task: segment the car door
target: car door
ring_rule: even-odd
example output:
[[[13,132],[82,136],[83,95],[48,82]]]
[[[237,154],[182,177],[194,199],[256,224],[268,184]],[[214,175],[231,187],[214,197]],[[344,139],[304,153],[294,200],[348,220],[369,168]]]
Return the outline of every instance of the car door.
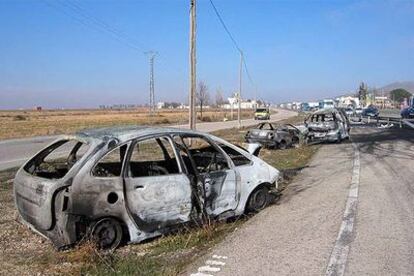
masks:
[[[167,136],[158,136],[134,141],[131,147],[126,165],[125,180],[125,186],[126,202],[129,210],[137,224],[143,231],[151,231],[172,225],[184,222],[189,221],[192,209],[192,193],[190,181],[186,174],[183,173],[182,166],[177,157],[177,153],[171,139]]]
[[[197,174],[198,187],[201,187],[202,191],[198,193],[201,197],[204,209],[208,215],[215,216],[227,211],[236,209],[239,199],[237,174],[231,161],[225,152],[221,149],[212,141],[206,137],[195,135],[180,135],[180,141],[188,150],[193,165]],[[174,138],[175,142],[178,139]]]

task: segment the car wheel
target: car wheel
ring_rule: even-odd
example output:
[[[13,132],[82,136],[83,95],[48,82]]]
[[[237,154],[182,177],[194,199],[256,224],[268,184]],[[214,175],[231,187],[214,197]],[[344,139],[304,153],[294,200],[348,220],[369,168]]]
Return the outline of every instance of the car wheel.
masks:
[[[295,135],[292,139],[292,145],[296,145],[299,144],[300,139],[296,136]]]
[[[342,137],[340,133],[338,133],[337,136],[337,140],[336,141],[337,143],[341,143],[342,139]]]
[[[279,149],[282,149],[283,150],[287,148],[287,144],[286,141],[282,140],[283,141],[280,141],[279,145]]]
[[[123,231],[120,222],[112,218],[105,218],[98,221],[93,227],[91,234],[91,240],[96,244],[99,249],[108,250],[117,248],[120,244],[122,240],[123,235]]]
[[[269,201],[269,189],[265,186],[261,186],[257,188],[250,194],[246,209],[248,213],[252,212],[254,213],[258,212],[263,209],[268,205]]]

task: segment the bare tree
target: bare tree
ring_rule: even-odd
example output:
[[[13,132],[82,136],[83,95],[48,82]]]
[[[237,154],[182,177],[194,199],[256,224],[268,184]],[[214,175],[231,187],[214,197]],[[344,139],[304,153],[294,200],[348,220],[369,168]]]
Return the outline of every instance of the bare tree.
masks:
[[[215,103],[217,107],[219,107],[225,103],[225,102],[221,88],[218,88],[216,91],[215,99]]]
[[[203,106],[205,106],[209,104],[210,97],[208,92],[208,88],[204,81],[200,81],[198,84],[198,88],[196,96],[197,103],[200,107],[200,113],[201,121],[203,118]]]

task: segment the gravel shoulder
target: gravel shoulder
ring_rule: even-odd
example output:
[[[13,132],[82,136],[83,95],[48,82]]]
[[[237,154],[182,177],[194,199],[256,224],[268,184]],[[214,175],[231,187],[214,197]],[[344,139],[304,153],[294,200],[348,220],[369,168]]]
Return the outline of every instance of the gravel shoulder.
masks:
[[[351,179],[353,151],[351,143],[331,144],[322,146],[309,164],[286,189],[279,204],[271,206],[254,217],[227,238],[224,242],[217,246],[197,262],[186,270],[184,274],[196,273],[198,267],[203,265],[207,259],[214,255],[227,257],[224,265],[218,275],[319,275],[324,274],[339,228]]]

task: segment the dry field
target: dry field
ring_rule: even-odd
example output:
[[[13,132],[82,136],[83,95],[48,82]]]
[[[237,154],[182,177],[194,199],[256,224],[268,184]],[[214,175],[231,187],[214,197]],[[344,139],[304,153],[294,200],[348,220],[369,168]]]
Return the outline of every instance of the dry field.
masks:
[[[188,114],[188,110],[159,110],[155,116],[149,116],[148,111],[144,109],[136,109],[134,110],[56,110],[34,111],[30,110],[22,111],[0,111],[0,140],[5,139],[37,136],[73,133],[81,129],[88,128],[102,127],[116,125],[156,125],[183,124],[187,122]],[[208,109],[203,112],[203,121],[221,121],[225,118],[230,119],[230,111],[225,111],[217,109]],[[252,118],[253,114],[253,110],[246,110],[242,112],[242,118]],[[237,116],[235,111],[234,116]],[[198,117],[200,116],[198,111]]]

